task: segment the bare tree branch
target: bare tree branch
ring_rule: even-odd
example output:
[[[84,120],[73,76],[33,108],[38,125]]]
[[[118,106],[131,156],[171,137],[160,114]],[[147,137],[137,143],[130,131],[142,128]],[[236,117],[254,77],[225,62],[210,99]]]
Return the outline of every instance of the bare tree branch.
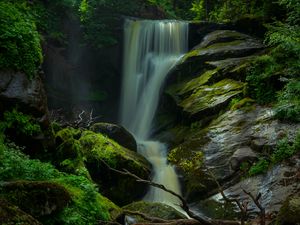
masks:
[[[259,194],[255,197],[254,196],[251,192],[247,192],[244,188],[243,191],[243,192],[249,196],[250,196],[250,197],[255,204],[260,210],[260,219],[261,219],[260,223],[261,225],[265,225],[266,223],[266,219],[265,208],[260,204],[259,200],[261,197],[262,196],[261,193],[257,193]]]
[[[171,190],[165,187],[164,185],[153,182],[154,181],[145,180],[134,174],[125,169],[123,169],[123,171],[118,170],[111,167],[103,160],[101,160],[104,165],[112,171],[113,171],[120,174],[133,177],[137,182],[147,184],[165,191],[177,197],[181,202],[181,208],[186,212],[189,217],[194,219],[199,222],[200,222],[201,225],[238,225],[241,223],[234,221],[214,220],[210,218],[200,216],[191,211],[186,201],[182,196]],[[169,224],[173,224],[170,222],[166,223]],[[179,223],[175,222],[174,225]]]

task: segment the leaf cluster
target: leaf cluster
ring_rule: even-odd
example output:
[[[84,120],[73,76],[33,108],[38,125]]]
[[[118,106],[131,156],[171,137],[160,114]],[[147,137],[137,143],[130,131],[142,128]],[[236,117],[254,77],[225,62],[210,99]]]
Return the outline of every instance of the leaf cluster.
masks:
[[[0,69],[20,71],[24,72],[30,78],[34,77],[37,72],[38,68],[42,61],[42,52],[40,42],[40,37],[37,31],[34,19],[29,12],[29,8],[25,4],[17,3],[12,3],[8,1],[0,1]]]

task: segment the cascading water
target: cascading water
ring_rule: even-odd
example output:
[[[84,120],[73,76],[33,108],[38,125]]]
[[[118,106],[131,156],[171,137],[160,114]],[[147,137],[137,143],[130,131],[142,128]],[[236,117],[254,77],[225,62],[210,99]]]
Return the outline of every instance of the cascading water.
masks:
[[[188,23],[179,21],[163,21],[141,20],[125,20],[125,34],[124,49],[123,82],[121,96],[121,124],[134,134],[139,145],[138,151],[153,164],[154,176],[153,180],[164,185],[170,189],[180,194],[180,188],[177,176],[173,167],[168,165],[166,157],[166,145],[157,141],[150,141],[151,128],[156,109],[158,104],[161,88],[168,73],[180,58],[187,50],[188,36]],[[150,187],[149,192],[145,195],[145,200],[159,202],[163,202],[174,206],[178,204],[178,200],[173,196],[157,188]]]

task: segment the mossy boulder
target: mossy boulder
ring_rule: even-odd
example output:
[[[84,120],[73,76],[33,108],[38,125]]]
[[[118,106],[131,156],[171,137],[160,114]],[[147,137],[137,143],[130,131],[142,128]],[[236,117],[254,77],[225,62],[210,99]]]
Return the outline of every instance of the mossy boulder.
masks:
[[[6,225],[14,225],[18,224],[27,225],[42,225],[42,224],[30,215],[21,210],[16,206],[3,199],[0,199],[0,220],[1,224]]]
[[[123,211],[124,210],[134,211],[143,213],[147,215],[147,216],[161,218],[161,219],[170,220],[185,219],[186,217],[185,215],[178,211],[174,208],[166,204],[154,202],[148,202],[140,201],[138,202],[134,202],[130,204],[123,207]],[[137,216],[133,216],[137,223],[138,222],[144,222],[145,220]],[[126,213],[126,211],[125,211],[125,215]]]
[[[119,125],[107,123],[94,123],[90,128],[90,130],[94,131],[96,133],[100,133],[106,135],[110,138],[117,142],[117,143],[130,150],[137,151],[137,144],[135,139],[133,135],[123,127]]]
[[[226,30],[218,30],[220,31],[215,31],[207,35],[199,45],[195,47],[188,53],[183,57],[181,63],[185,63],[197,59],[203,62],[206,61],[212,61],[217,59],[219,60],[229,58],[242,57],[251,55],[263,49],[264,47],[260,41],[254,38],[244,34],[238,32]]]
[[[79,138],[81,137],[82,131],[79,129],[70,128],[66,128],[59,131],[55,134],[56,150],[55,159],[55,163],[59,169],[65,172],[82,175],[84,175],[89,178],[90,178],[89,172],[87,170],[84,163],[84,158],[81,145],[80,146]]]
[[[62,186],[58,184],[52,182],[24,181],[17,181],[15,182],[8,182],[3,184],[0,188],[0,193],[1,197],[6,199],[15,205],[16,205],[25,212],[37,218],[39,217],[51,215],[60,211],[71,201],[71,197],[68,191]]]
[[[298,195],[294,196],[289,197],[286,201],[285,201],[280,209],[277,219],[277,223],[276,224],[284,225],[288,225],[297,224],[300,220],[300,196]]]
[[[229,30],[217,30],[206,35],[201,42],[190,51],[183,56],[176,66],[171,72],[168,78],[167,84],[172,84],[191,78],[198,76],[207,70],[215,69],[217,67],[209,62],[220,61],[224,60],[223,66],[224,64],[227,68],[233,66],[226,62],[241,61],[238,59],[244,59],[244,58],[253,56],[261,53],[264,48],[264,46],[261,41],[248,35],[240,33],[235,31]]]
[[[144,157],[135,152],[123,147],[113,140],[99,133],[95,133],[92,131],[83,131],[71,128],[66,128],[56,133],[57,151],[57,162],[64,171],[82,175],[83,173],[101,186],[101,193],[108,197],[115,202],[121,205],[127,204],[140,197],[146,192],[146,185],[138,184],[133,178],[121,175],[110,169],[112,168],[120,170],[126,169],[144,179],[148,179],[151,172],[151,166]]]
[[[145,193],[147,186],[136,182],[134,178],[121,175],[107,167],[108,164],[112,168],[120,170],[126,169],[131,172],[144,179],[149,179],[151,168],[151,166],[147,160],[140,155],[121,146],[117,143],[101,134],[97,134],[91,131],[84,131],[80,139],[79,140],[82,147],[83,155],[85,156],[86,160],[85,164],[93,180],[100,184],[103,194],[118,204],[122,205],[127,204],[140,197]]]
[[[180,92],[169,90],[168,94],[172,95],[178,106],[182,108],[182,110],[190,116],[195,117],[199,115],[207,114],[214,114],[228,103],[230,99],[238,95],[243,93],[244,84],[245,83],[229,79],[225,79],[218,82],[212,85],[201,85],[204,83],[212,76],[218,71],[205,72],[201,77],[200,77],[193,80],[184,85]]]

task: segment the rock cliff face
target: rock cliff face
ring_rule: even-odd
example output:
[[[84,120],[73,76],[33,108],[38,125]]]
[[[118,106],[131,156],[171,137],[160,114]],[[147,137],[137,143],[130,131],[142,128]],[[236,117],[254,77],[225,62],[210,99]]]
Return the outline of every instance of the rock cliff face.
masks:
[[[8,110],[12,107],[14,107],[17,105],[21,108],[27,113],[37,118],[46,123],[48,123],[47,117],[48,115],[47,99],[45,90],[44,89],[44,85],[40,77],[37,76],[30,80],[24,73],[15,72],[9,71],[10,72],[0,71],[0,101],[1,99],[0,108],[1,112]]]
[[[181,173],[186,196],[189,200],[195,202],[195,199],[204,199],[218,192],[215,180],[219,181],[223,186],[227,195],[233,197],[240,196],[241,201],[247,197],[243,192],[241,187],[255,194],[262,193],[261,202],[269,213],[278,211],[283,202],[290,194],[299,192],[299,184],[283,183],[291,177],[297,176],[299,156],[295,156],[289,162],[285,162],[273,167],[264,175],[256,176],[241,180],[244,175],[242,169],[243,165],[250,165],[254,163],[260,158],[270,154],[274,151],[279,140],[285,138],[291,142],[295,139],[297,132],[300,128],[300,124],[293,124],[277,120],[271,107],[257,105],[254,100],[250,99],[247,94],[246,73],[249,63],[264,51],[264,46],[261,41],[248,35],[231,30],[216,30],[205,35],[200,43],[184,56],[175,68],[170,74],[164,90],[164,94],[158,115],[158,121],[162,120],[167,117],[172,119],[160,124],[157,137],[166,142],[170,143],[171,150],[169,156],[170,162],[175,164]],[[204,206],[208,200],[200,201],[195,205],[207,212],[209,206],[216,213],[221,196],[215,195],[208,201],[215,201],[214,205]],[[249,211],[259,211],[253,203]],[[201,166],[200,160],[204,160]]]

